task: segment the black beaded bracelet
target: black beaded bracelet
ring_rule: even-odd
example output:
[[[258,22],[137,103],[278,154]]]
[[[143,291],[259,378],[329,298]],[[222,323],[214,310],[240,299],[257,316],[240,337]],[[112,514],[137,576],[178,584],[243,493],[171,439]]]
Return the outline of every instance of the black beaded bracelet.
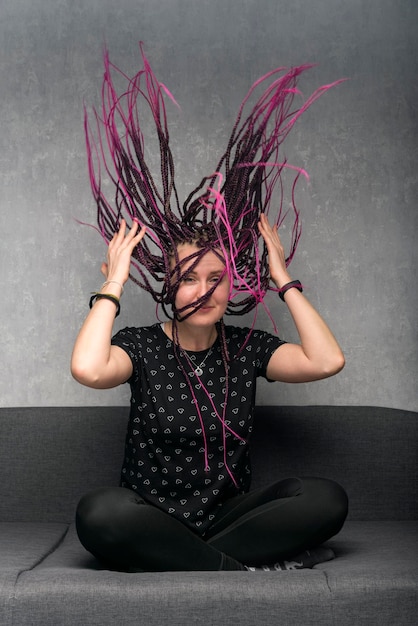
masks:
[[[119,299],[115,296],[110,294],[98,293],[94,293],[90,299],[89,304],[90,310],[95,302],[96,301],[102,299],[106,299],[111,301],[116,305],[117,309],[115,317],[119,316],[120,310],[120,303]]]
[[[279,296],[284,303],[285,299],[284,296],[287,291],[292,288],[295,288],[302,293],[303,291],[302,285],[300,281],[299,280],[295,280],[286,284],[281,288],[279,290]]]

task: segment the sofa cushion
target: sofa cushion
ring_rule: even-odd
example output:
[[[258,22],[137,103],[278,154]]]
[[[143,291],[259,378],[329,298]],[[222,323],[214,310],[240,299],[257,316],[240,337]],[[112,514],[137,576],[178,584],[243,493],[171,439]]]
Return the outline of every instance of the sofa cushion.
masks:
[[[125,407],[66,407],[62,408],[46,407],[0,409],[0,453],[2,477],[0,484],[0,521],[32,521],[69,523],[73,521],[77,502],[84,492],[97,487],[118,484],[122,459],[125,432],[129,409]]]
[[[284,407],[258,406],[256,412],[253,445],[254,488],[288,475],[316,475],[335,479],[343,484],[350,497],[350,519],[418,519],[418,457],[416,453],[418,440],[418,421],[416,413],[377,407],[342,407],[324,406]],[[49,521],[69,523],[73,520],[76,503],[83,493],[97,487],[118,485],[129,407],[0,408],[0,457],[2,461],[2,479],[0,483],[0,521]]]
[[[13,623],[12,620],[13,599],[16,577],[16,572],[14,568],[9,569],[5,566],[0,569],[0,624],[5,626]]]
[[[0,409],[0,453],[2,473],[0,484],[0,521],[31,521],[68,523],[73,521],[77,502],[85,491],[106,485],[118,485],[122,459],[124,438],[129,410],[125,407],[65,407],[61,408],[49,407]]]
[[[32,624],[71,625],[85,621],[88,614],[90,626],[105,626],[120,622],[121,614],[125,625],[135,624],[156,625],[168,621],[174,626],[182,626],[186,623],[227,624],[283,623],[287,625],[325,625],[345,623],[360,624],[373,623],[379,614],[379,626],[410,626],[412,610],[417,609],[418,587],[418,528],[416,522],[347,522],[340,534],[330,542],[338,557],[311,570],[283,572],[199,572],[126,574],[105,569],[80,546],[73,526],[56,549],[33,569],[22,574],[17,582],[14,622],[22,626]]]
[[[368,626],[376,622],[376,615],[380,625],[410,626],[417,622],[418,608],[418,524],[415,520],[404,522],[355,522],[347,523],[343,530],[330,544],[340,556],[331,563],[319,565],[318,569],[325,570],[333,601],[333,611],[336,624],[349,623],[358,626]]]
[[[314,571],[283,573],[274,572],[260,575],[249,572],[185,572],[130,574],[106,571],[98,572],[90,570],[63,570],[52,568],[24,574],[19,580],[12,623],[22,626],[73,626],[77,624],[87,624],[91,626],[113,626],[118,623],[127,626],[149,626],[199,624],[222,626],[237,624],[250,626],[275,623],[290,626],[333,626],[333,620],[329,590],[324,572]]]
[[[130,574],[110,571],[104,568],[82,548],[73,525],[60,546],[35,568],[20,577],[17,585],[14,620],[19,626],[34,625],[72,626],[77,623],[86,623],[86,615],[90,626],[112,626],[116,624],[154,626],[169,623],[173,626],[202,623],[228,626],[232,623],[253,625],[271,622],[272,617],[276,616],[289,626],[304,624],[308,626],[321,624],[331,626],[332,620],[330,597],[325,573],[320,571],[256,573],[248,572],[173,572]]]
[[[350,503],[349,520],[418,520],[418,415],[414,412],[378,407],[344,406],[258,406],[253,438],[253,451],[254,487],[271,482],[276,476],[303,475],[315,475],[333,479],[342,484],[348,493]]]
[[[0,522],[0,572],[5,568],[14,570],[18,573],[23,570],[30,569],[42,562],[42,560],[55,551],[64,538],[68,530],[68,525],[51,523],[10,523]]]
[[[68,525],[58,524],[18,523],[0,523],[0,622],[6,624],[12,623],[11,616],[13,605],[13,599],[16,582],[23,571],[33,568],[55,549],[63,539],[68,529]]]

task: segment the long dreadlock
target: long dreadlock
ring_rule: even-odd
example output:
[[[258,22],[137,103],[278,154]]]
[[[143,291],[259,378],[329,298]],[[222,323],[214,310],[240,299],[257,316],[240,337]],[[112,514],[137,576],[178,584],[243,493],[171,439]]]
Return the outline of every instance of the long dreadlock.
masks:
[[[268,290],[277,290],[270,284],[269,268],[266,247],[260,239],[258,224],[261,213],[269,214],[274,206],[273,223],[279,228],[287,218],[293,219],[290,248],[286,261],[287,266],[294,256],[301,233],[300,215],[295,203],[295,187],[301,175],[307,176],[303,169],[291,166],[281,154],[280,147],[299,117],[322,93],[341,81],[320,87],[299,107],[294,106],[295,97],[300,95],[297,85],[299,76],[312,66],[304,65],[288,69],[281,67],[268,73],[255,82],[242,102],[225,151],[213,173],[204,177],[181,206],[175,183],[174,159],[169,145],[169,134],[165,98],[177,104],[172,94],[155,76],[140,44],[143,68],[130,78],[110,62],[108,51],[104,54],[104,73],[101,111],[94,109],[94,131],[85,108],[85,134],[91,187],[97,206],[97,228],[107,244],[119,228],[122,217],[130,224],[134,221],[146,226],[146,235],[134,250],[130,278],[149,293],[166,314],[173,317],[173,336],[176,354],[180,364],[177,322],[186,319],[208,300],[222,278],[205,294],[184,310],[176,310],[175,297],[181,280],[192,271],[204,254],[211,250],[223,260],[230,284],[230,295],[226,314],[246,314],[262,303]],[[146,159],[142,117],[148,108],[154,125],[159,148],[160,181],[156,183]],[[291,191],[290,209],[285,208],[285,188],[283,176],[285,170],[295,171]],[[227,374],[229,356],[222,319],[218,324],[223,362]],[[196,243],[196,251],[180,262],[177,246],[187,242]],[[115,193],[113,200],[107,199],[103,178],[104,172],[114,185]],[[116,91],[113,75],[121,77],[126,83],[126,89],[120,94]],[[199,412],[205,446],[205,462],[207,466],[207,448],[202,419]],[[222,416],[217,413],[226,434],[225,411]],[[250,101],[261,88],[261,93],[251,109]],[[234,483],[234,478],[227,465],[225,448],[225,465]],[[192,394],[193,390],[188,375],[184,372]],[[226,385],[224,408],[228,401]]]
[[[300,94],[296,86],[299,75],[311,66],[305,65],[289,69],[277,68],[256,81],[243,100],[226,149],[213,174],[205,177],[181,206],[174,179],[174,160],[170,148],[165,96],[176,102],[167,87],[157,80],[140,44],[143,68],[131,79],[110,62],[109,55],[105,50],[101,113],[94,108],[95,133],[85,109],[85,129],[90,181],[97,208],[98,229],[107,243],[118,229],[122,218],[129,224],[134,220],[147,227],[147,234],[134,251],[130,279],[149,292],[157,303],[172,306],[180,277],[177,262],[173,271],[172,257],[181,242],[195,241],[204,253],[209,249],[220,249],[228,258],[227,269],[231,283],[231,296],[226,313],[241,314],[249,312],[263,300],[267,290],[274,289],[269,283],[268,259],[264,243],[259,250],[258,220],[261,213],[269,213],[273,204],[275,209],[274,223],[280,227],[290,212],[284,208],[283,170],[290,168],[296,170],[292,187],[290,216],[293,220],[290,250],[285,263],[291,263],[301,234],[301,223],[294,196],[296,183],[305,170],[290,166],[279,153],[280,146],[301,114],[326,90],[337,83],[320,87],[298,109],[293,106],[295,96]],[[159,146],[160,184],[156,183],[146,160],[141,118],[147,106],[151,114]],[[102,169],[114,184],[115,194],[113,201],[107,199],[103,182]],[[126,91],[118,95],[113,79],[114,72],[126,81]],[[246,117],[245,113],[256,90],[264,86],[264,90]]]

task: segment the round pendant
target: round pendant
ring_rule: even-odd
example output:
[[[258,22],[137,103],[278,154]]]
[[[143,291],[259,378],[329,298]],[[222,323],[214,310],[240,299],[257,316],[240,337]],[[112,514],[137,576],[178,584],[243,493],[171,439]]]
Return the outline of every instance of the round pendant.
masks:
[[[201,367],[197,367],[195,370],[195,374],[200,377],[201,375],[202,377],[203,371]]]

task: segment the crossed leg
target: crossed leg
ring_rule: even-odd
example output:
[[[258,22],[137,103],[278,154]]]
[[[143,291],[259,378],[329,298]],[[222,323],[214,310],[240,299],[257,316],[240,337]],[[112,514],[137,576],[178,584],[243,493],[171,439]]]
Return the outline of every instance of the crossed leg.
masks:
[[[338,483],[326,479],[309,477],[305,478],[289,478],[233,499],[224,505],[207,538],[208,544],[226,553],[240,562],[250,565],[260,566],[293,557],[307,550],[318,546],[335,535],[341,530],[348,512],[348,501],[346,493]]]
[[[233,498],[224,505],[206,536],[201,538],[172,516],[147,503],[133,491],[123,488],[100,489],[82,497],[77,510],[76,522],[79,539],[86,549],[111,567],[127,571],[157,571],[245,569],[243,565],[258,566],[294,556],[327,540],[341,529],[347,513],[347,496],[339,484],[324,479],[312,478],[290,478],[261,489]]]

